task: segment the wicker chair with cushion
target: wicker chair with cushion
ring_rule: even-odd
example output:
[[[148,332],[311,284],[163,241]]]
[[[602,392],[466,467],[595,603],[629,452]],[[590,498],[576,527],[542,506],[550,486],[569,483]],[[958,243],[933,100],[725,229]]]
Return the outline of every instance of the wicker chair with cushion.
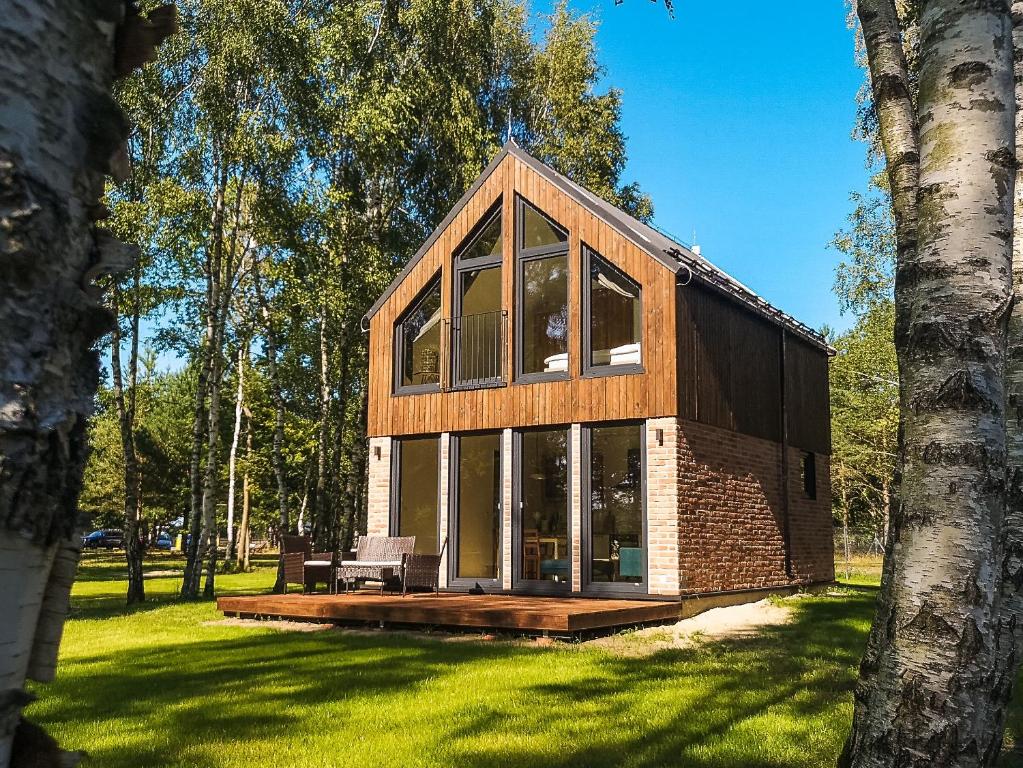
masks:
[[[439,594],[439,574],[441,562],[447,545],[447,539],[445,538],[439,553],[433,554],[412,553],[406,556],[402,580],[402,591],[403,597],[408,591],[418,588],[430,589]]]
[[[311,553],[311,541],[308,536],[282,535],[281,550],[284,569],[285,593],[289,584],[302,584],[304,591],[311,591],[319,581],[331,585],[330,567],[332,559],[332,553]]]
[[[380,590],[382,595],[385,584],[393,579],[402,577],[406,557],[414,551],[415,537],[362,536],[358,541],[355,560],[342,560],[337,569],[337,579],[344,582],[346,594],[350,583],[368,579],[380,581]]]

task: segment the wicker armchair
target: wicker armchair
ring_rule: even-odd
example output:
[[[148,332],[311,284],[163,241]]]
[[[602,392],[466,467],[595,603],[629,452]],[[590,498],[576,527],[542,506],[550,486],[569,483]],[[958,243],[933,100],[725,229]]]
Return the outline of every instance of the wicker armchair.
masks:
[[[366,579],[379,580],[381,584],[380,589],[382,595],[385,584],[396,577],[400,579],[403,573],[405,560],[414,550],[415,537],[362,536],[359,540],[355,560],[342,560],[337,569],[337,579],[344,582],[346,594],[350,583]]]
[[[311,541],[307,536],[282,535],[281,554],[284,570],[285,592],[288,584],[302,584],[304,592],[314,590],[317,582],[322,582],[331,585],[330,567],[332,560],[332,553],[311,553]]]
[[[405,557],[402,579],[402,592],[403,596],[410,590],[418,588],[432,589],[435,593],[439,593],[439,575],[441,563],[447,544],[446,537],[438,554],[428,554],[412,553]]]

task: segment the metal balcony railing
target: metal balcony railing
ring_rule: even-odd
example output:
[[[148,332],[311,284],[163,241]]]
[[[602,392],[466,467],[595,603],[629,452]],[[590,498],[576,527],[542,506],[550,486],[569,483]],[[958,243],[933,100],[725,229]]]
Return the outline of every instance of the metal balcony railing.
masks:
[[[507,335],[508,315],[506,311],[499,310],[490,312],[458,316],[446,319],[447,330],[446,335],[451,364],[450,388],[473,388],[497,385],[505,382],[504,352]]]

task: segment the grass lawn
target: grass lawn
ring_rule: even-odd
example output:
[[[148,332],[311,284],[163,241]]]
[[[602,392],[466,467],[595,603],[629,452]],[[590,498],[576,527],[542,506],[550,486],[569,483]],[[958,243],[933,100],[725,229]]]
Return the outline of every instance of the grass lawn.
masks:
[[[36,689],[40,697],[27,714],[45,725],[67,748],[86,748],[90,766],[514,766],[832,766],[851,718],[851,693],[876,594],[877,563],[857,563],[853,581],[833,594],[794,599],[794,620],[751,639],[716,642],[640,657],[616,655],[604,649],[568,644],[543,646],[521,641],[354,631],[291,632],[205,624],[220,618],[211,602],[183,604],[172,600],[179,583],[180,561],[166,556],[147,563],[149,603],[140,609],[124,610],[121,558],[94,554],[83,562],[74,594],[74,617],[67,625],[57,682]],[[266,563],[252,573],[217,577],[220,592],[258,591],[272,584],[273,568]]]

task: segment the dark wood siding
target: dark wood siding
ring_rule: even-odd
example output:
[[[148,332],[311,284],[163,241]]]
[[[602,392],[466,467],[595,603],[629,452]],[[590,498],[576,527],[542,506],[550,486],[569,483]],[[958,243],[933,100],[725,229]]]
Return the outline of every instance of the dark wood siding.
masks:
[[[681,417],[780,442],[780,332],[777,327],[757,317],[711,289],[693,282],[678,289],[678,352],[679,410]]]
[[[680,417],[694,421],[780,442],[781,374],[781,329],[757,316],[713,289],[694,281],[677,289],[677,358]],[[817,453],[830,453],[830,422],[827,353],[788,333],[786,337],[786,382],[788,403],[789,445]]]
[[[828,357],[824,352],[788,334],[786,344],[786,368],[789,423],[789,444],[794,447],[813,452],[831,454],[828,364]]]

